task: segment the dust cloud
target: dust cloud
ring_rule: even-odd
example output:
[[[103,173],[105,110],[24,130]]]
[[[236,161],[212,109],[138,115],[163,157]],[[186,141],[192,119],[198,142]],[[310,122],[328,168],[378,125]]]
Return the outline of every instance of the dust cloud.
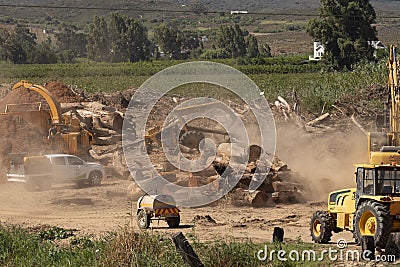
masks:
[[[353,129],[346,131],[342,131],[330,132],[322,134],[310,134],[295,126],[285,125],[277,125],[277,155],[284,160],[293,172],[298,172],[300,178],[299,182],[308,189],[307,198],[311,200],[323,201],[327,199],[329,192],[346,188],[355,187],[355,169],[354,164],[361,163],[366,163],[368,159],[367,150],[367,137],[357,129]]]

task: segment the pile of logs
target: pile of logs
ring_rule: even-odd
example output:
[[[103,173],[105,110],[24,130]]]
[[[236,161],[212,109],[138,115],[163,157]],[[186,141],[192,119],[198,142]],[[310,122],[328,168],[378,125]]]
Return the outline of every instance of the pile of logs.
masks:
[[[286,164],[277,157],[273,157],[272,162],[260,162],[259,157],[248,157],[253,160],[248,163],[241,178],[235,187],[228,195],[229,202],[234,205],[241,206],[263,207],[277,203],[293,203],[304,202],[304,186],[297,182],[298,177],[288,168]],[[211,184],[212,191],[217,192],[224,186],[221,182],[220,176],[228,167],[230,160],[230,153],[223,153],[233,144],[227,143],[223,143],[218,146],[224,149],[219,149],[212,165],[202,171],[193,173],[184,172],[173,166],[168,162],[164,162],[158,166],[159,173],[167,180],[174,184],[185,187],[196,187]],[[254,191],[249,191],[249,186],[254,176],[255,171],[257,167],[262,171],[266,178],[258,189]],[[269,171],[264,166],[270,166]],[[257,150],[257,146],[252,146],[255,150]],[[184,150],[189,153],[193,150]],[[249,153],[252,154],[252,148]],[[187,154],[188,157],[192,155]]]
[[[300,202],[304,200],[302,193],[304,189],[302,185],[297,182],[292,172],[283,161],[275,157],[269,162],[260,162],[261,147],[254,145],[247,149],[237,147],[231,143],[219,143],[217,155],[213,160],[212,165],[200,172],[192,173],[184,172],[166,162],[161,162],[163,157],[157,158],[158,162],[153,162],[161,175],[171,183],[186,187],[195,187],[212,183],[212,189],[216,192],[221,189],[219,175],[225,171],[231,159],[231,155],[240,157],[248,153],[249,159],[240,181],[230,193],[228,197],[234,205],[250,205],[256,207],[261,207],[275,203],[287,203]],[[89,151],[90,156],[105,166],[108,175],[127,179],[130,174],[127,168],[122,148],[122,131],[124,114],[114,107],[109,106],[104,102],[96,101],[92,102],[72,103],[62,103],[63,112],[68,112],[79,119],[81,126],[94,134],[94,143]],[[276,106],[282,110],[288,119],[304,125],[299,116],[294,116],[295,112],[291,112],[292,108],[281,98]],[[254,176],[256,168],[263,172],[266,178],[256,191],[249,191],[249,186]],[[196,157],[198,150],[185,147],[181,145],[181,152],[189,158]],[[129,191],[136,192],[137,186],[132,186]],[[318,124],[318,120],[308,123],[309,125]],[[245,110],[239,114],[246,114]],[[269,170],[264,166],[270,166]]]

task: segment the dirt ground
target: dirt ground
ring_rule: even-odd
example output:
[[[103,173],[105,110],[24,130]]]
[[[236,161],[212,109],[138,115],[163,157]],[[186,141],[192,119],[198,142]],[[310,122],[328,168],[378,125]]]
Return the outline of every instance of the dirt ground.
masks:
[[[181,227],[177,229],[169,229],[165,222],[153,222],[149,231],[160,232],[172,235],[176,232],[193,233],[202,241],[233,237],[242,240],[249,238],[254,242],[264,242],[271,241],[274,227],[283,227],[285,231],[285,240],[289,242],[301,239],[305,242],[311,242],[309,227],[309,221],[313,211],[326,209],[327,192],[353,185],[353,175],[352,164],[361,158],[364,138],[356,131],[333,133],[318,137],[310,136],[286,127],[278,127],[278,152],[293,170],[299,172],[313,189],[306,193],[311,201],[300,204],[278,204],[274,206],[263,208],[240,207],[224,204],[224,199],[214,206],[191,209],[182,207],[181,216]],[[135,216],[129,214],[135,211],[135,200],[131,205],[126,194],[131,181],[109,178],[105,178],[101,186],[77,189],[72,185],[63,185],[53,186],[52,190],[41,192],[28,192],[20,186],[6,183],[0,185],[0,218],[1,222],[21,224],[27,226],[33,226],[45,224],[78,230],[77,235],[92,234],[98,235],[127,225],[139,230],[136,224]],[[332,242],[344,237],[350,244],[353,240],[351,233],[341,233],[333,236]],[[345,165],[349,168],[339,168]],[[208,215],[214,220],[208,219]]]
[[[24,226],[53,225],[70,229],[76,229],[78,235],[92,234],[99,235],[126,226],[131,226],[138,231],[135,218],[130,215],[131,207],[127,197],[123,195],[130,183],[129,181],[107,179],[101,186],[97,187],[77,189],[69,185],[56,186],[51,190],[43,192],[28,192],[19,186],[8,184],[2,184],[0,188],[0,206],[1,222],[19,224]],[[250,239],[254,242],[262,242],[271,241],[273,228],[277,226],[285,229],[285,240],[289,242],[301,239],[305,242],[311,242],[308,226],[311,214],[316,210],[325,208],[325,202],[309,202],[305,204],[279,205],[273,207],[259,208],[226,206],[222,204],[216,206],[191,209],[185,207],[181,211],[181,225],[179,229],[169,229],[165,222],[152,222],[150,231],[159,232],[171,235],[178,231],[195,234],[200,240],[207,241],[217,238],[223,239],[233,237],[241,240]],[[333,237],[333,241],[344,236],[352,242],[351,234],[339,234]],[[207,220],[207,214],[216,221]],[[135,202],[132,209],[135,213]]]

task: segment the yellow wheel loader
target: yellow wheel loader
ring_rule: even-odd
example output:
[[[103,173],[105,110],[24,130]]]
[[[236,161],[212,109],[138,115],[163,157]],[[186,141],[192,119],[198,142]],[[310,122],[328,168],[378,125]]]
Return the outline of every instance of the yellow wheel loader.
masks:
[[[391,45],[388,66],[389,71],[388,88],[389,95],[387,104],[390,111],[388,118],[387,129],[379,133],[368,133],[369,164],[356,164],[355,178],[356,182],[356,188],[345,189],[329,193],[328,201],[328,209],[324,211],[317,211],[312,216],[310,224],[311,238],[317,243],[329,243],[332,234],[346,230],[353,232],[356,243],[360,243],[363,236],[373,236],[376,247],[385,248],[390,234],[394,232],[400,232],[400,131],[400,90],[398,82],[399,75],[398,71],[399,63],[396,57],[396,47]]]

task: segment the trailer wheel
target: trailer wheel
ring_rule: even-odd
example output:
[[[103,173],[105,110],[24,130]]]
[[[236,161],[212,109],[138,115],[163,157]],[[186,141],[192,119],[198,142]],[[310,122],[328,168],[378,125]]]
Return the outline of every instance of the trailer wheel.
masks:
[[[167,223],[170,228],[177,228],[179,226],[180,222],[180,217],[179,215],[176,217],[170,217],[166,218]]]
[[[101,184],[102,177],[102,173],[99,171],[93,171],[91,172],[90,172],[88,181],[90,186],[97,186]]]
[[[381,248],[385,248],[387,242],[391,231],[392,225],[392,218],[390,214],[389,208],[381,203],[372,201],[366,201],[361,203],[359,207],[356,212],[355,219],[355,227],[356,241],[360,242],[363,236],[373,236],[375,241],[375,245]]]
[[[320,243],[325,244],[329,242],[332,236],[333,222],[332,218],[327,211],[318,211],[313,214],[313,215],[311,219],[310,226],[311,235],[312,239],[315,243]]]
[[[150,217],[144,210],[140,210],[137,216],[137,223],[140,229],[148,229],[150,225]]]

